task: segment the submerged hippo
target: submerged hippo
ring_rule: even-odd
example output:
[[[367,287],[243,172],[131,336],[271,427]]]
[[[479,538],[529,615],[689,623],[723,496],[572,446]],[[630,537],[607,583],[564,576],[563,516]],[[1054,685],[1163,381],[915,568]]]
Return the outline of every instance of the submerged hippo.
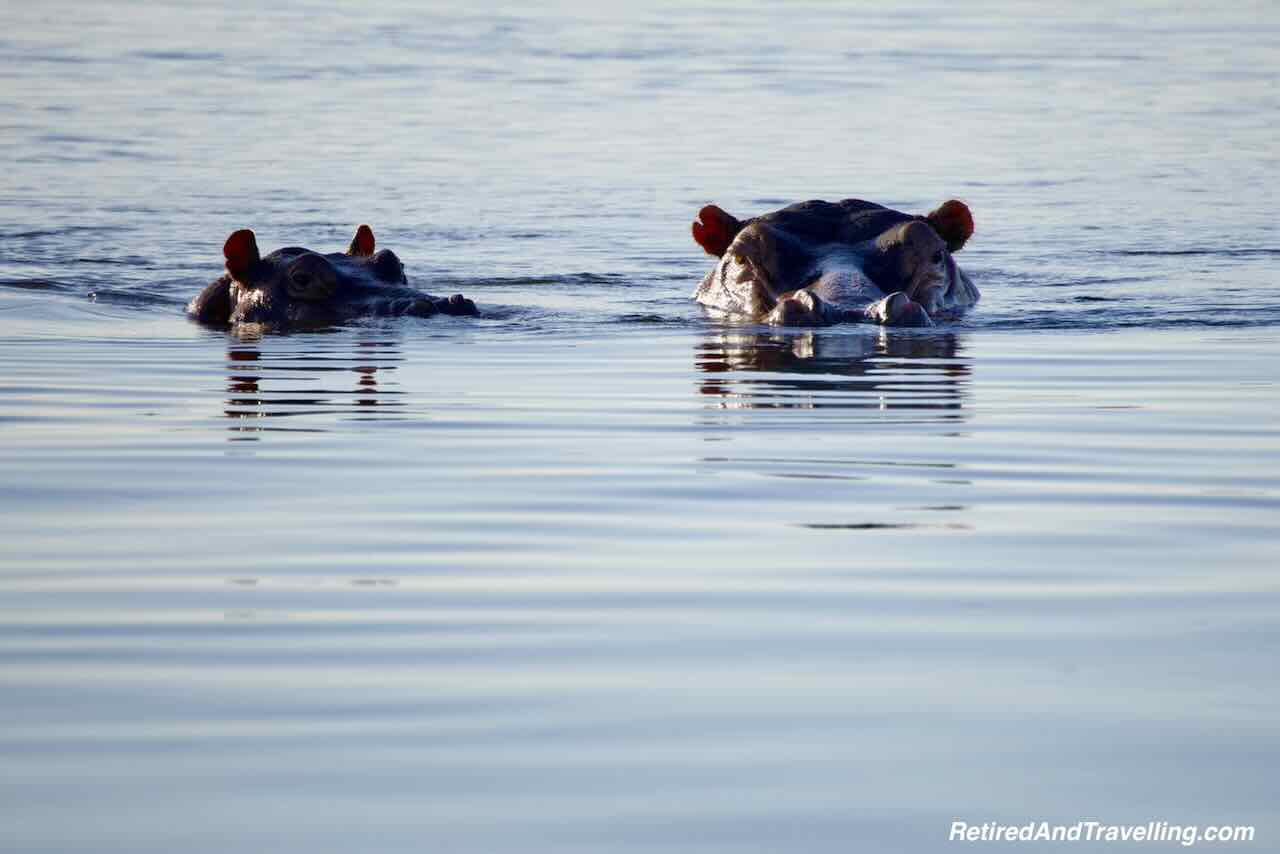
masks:
[[[914,216],[861,200],[849,199],[840,202],[808,201],[748,220],[739,220],[713,204],[703,207],[692,227],[694,240],[719,261],[693,294],[700,304],[728,315],[776,325],[793,324],[814,325],[845,321],[859,321],[901,326],[931,326],[932,318],[953,317],[978,301],[979,291],[951,258],[973,234],[973,219],[967,206],[956,200],[947,201],[927,216]]]
[[[436,314],[477,315],[475,304],[461,295],[444,298],[430,296],[408,286],[401,261],[390,249],[375,252],[374,234],[368,225],[360,225],[346,252],[322,254],[298,247],[284,247],[261,258],[253,232],[246,229],[232,233],[223,246],[227,273],[209,284],[187,307],[188,314],[198,321],[211,325],[262,324],[271,326],[322,325],[362,316],[430,316]]]

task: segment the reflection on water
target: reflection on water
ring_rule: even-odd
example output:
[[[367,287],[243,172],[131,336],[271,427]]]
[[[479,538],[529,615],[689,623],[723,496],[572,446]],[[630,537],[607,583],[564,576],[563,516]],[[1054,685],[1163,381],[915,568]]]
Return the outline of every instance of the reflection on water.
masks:
[[[830,329],[792,336],[665,328],[605,336],[470,336],[453,326],[402,325],[403,333],[365,328],[237,342],[211,335],[138,343],[0,341],[9,376],[0,396],[5,513],[0,514],[0,762],[17,786],[4,812],[13,851],[98,851],[93,835],[123,840],[114,850],[172,852],[175,826],[194,828],[187,854],[236,849],[323,852],[365,850],[375,821],[382,851],[547,852],[688,852],[826,851],[885,827],[864,849],[930,853],[954,816],[1112,811],[1127,821],[1157,801],[1179,815],[1263,824],[1274,811],[1267,787],[1278,757],[1275,689],[1253,675],[1274,670],[1276,474],[1258,461],[1276,458],[1275,346],[1252,333],[1110,336],[965,333],[960,337]],[[741,844],[698,844],[737,822],[757,822]],[[764,826],[808,826],[827,815],[808,847]],[[283,425],[325,432],[264,434]],[[883,395],[890,411],[864,408]]]
[[[953,333],[923,334],[878,330],[872,335],[863,331],[827,330],[802,332],[717,330],[708,334],[695,350],[696,367],[704,375],[699,384],[701,394],[716,398],[717,409],[815,409],[826,408],[933,411],[930,420],[961,419],[964,399],[972,369],[959,336]]]
[[[955,443],[967,435],[956,426],[972,416],[966,410],[972,367],[960,337],[953,333],[920,333],[844,328],[798,332],[721,329],[705,335],[694,345],[700,397],[713,403],[703,409],[703,425],[710,430],[719,452],[698,457],[704,471],[741,481],[767,479],[769,494],[786,495],[793,503],[778,516],[787,526],[819,533],[820,538],[874,536],[926,529],[939,532],[970,531],[968,481],[964,474],[966,449]]]
[[[347,416],[348,420],[377,420],[392,417],[405,405],[398,397],[404,394],[387,377],[403,359],[398,341],[391,338],[356,339],[353,352],[334,341],[346,341],[345,337],[309,336],[241,340],[228,347],[225,416],[231,420],[232,441],[257,441],[257,434],[268,431],[321,432],[324,428],[265,426],[261,420],[292,416],[325,414]]]

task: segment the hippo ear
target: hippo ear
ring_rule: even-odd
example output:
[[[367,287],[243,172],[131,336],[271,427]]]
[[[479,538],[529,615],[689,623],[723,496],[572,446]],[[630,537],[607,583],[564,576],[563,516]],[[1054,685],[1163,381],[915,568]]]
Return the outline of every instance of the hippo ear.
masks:
[[[715,205],[707,205],[700,210],[697,218],[692,225],[692,234],[695,241],[709,254],[719,257],[725,253],[743,226],[742,222]]]
[[[231,234],[224,244],[223,250],[226,261],[226,268],[233,278],[243,281],[247,279],[254,266],[258,264],[260,257],[254,233],[247,229],[241,229]]]
[[[950,252],[959,251],[973,234],[974,224],[970,210],[964,203],[954,199],[945,202],[926,217],[927,221],[945,242]]]
[[[360,257],[368,257],[374,253],[375,245],[375,237],[369,225],[363,223],[358,228],[347,250],[348,255]]]

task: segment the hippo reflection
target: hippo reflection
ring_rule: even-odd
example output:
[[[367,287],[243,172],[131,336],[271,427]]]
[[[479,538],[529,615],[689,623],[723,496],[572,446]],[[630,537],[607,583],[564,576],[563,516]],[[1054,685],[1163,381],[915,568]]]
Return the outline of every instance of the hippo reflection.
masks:
[[[378,339],[358,338],[352,343],[344,336],[335,336],[316,346],[273,342],[269,336],[235,342],[227,350],[227,378],[224,414],[230,421],[231,442],[254,442],[267,433],[323,431],[326,427],[312,423],[315,416],[340,416],[369,421],[392,418],[406,405],[393,377],[404,357],[397,339],[384,337],[385,330],[378,330]]]
[[[837,334],[822,331],[776,332],[730,328],[706,335],[695,350],[695,362],[700,375],[698,391],[714,400],[716,409],[821,409],[895,411],[927,414],[925,421],[959,420],[972,367],[960,339],[950,332],[920,336],[891,335],[882,330],[877,334]]]
[[[433,297],[408,286],[401,260],[390,250],[375,251],[375,238],[369,226],[361,224],[345,253],[320,254],[300,247],[286,247],[261,257],[252,230],[236,230],[224,243],[226,274],[215,280],[188,304],[188,314],[204,324],[217,325],[259,324],[274,327],[323,325],[363,316],[430,316],[436,314],[477,315],[475,303],[459,294],[447,298]]]
[[[730,316],[772,324],[818,325],[844,321],[862,321],[897,326],[931,326],[935,318],[953,317],[978,301],[979,291],[952,259],[974,232],[970,209],[960,201],[948,201],[926,216],[914,216],[854,198],[838,202],[810,201],[742,221],[714,205],[703,207],[691,228],[696,242],[720,260],[698,287],[693,297],[701,304]]]

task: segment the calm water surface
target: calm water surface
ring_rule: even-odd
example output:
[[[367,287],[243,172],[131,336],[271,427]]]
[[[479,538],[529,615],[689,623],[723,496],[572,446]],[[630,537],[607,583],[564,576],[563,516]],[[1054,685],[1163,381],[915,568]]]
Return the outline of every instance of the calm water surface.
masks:
[[[276,5],[7,3],[0,52],[0,802],[5,851],[934,852],[954,821],[1256,824],[1255,851],[1280,851],[1274,792],[1279,759],[1280,245],[1275,232],[1280,15],[1271,3],[1210,9],[1090,3],[1048,13],[1020,4],[770,7],[747,5],[364,6],[325,1]],[[803,198],[848,196],[921,212],[954,195],[974,208],[978,233],[960,257],[985,299],[965,321],[931,330],[773,330],[708,320],[688,296],[709,263],[687,235],[690,216],[709,200],[745,216]],[[235,336],[190,325],[181,306],[219,271],[225,235],[252,226],[261,244],[337,249],[366,221],[424,289],[474,297],[486,317],[382,320],[297,335]]]

